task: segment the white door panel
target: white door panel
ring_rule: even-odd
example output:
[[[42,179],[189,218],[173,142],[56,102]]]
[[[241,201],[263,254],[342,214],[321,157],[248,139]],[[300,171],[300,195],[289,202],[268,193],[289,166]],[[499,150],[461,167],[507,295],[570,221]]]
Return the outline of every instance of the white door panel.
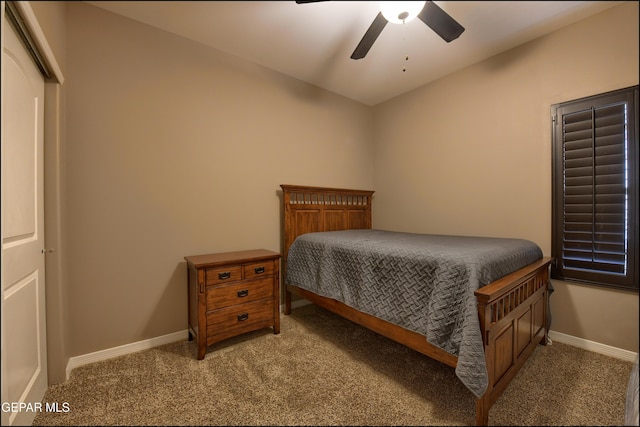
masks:
[[[2,74],[2,296],[2,401],[17,405],[23,403],[32,404],[26,408],[38,408],[34,403],[41,402],[47,387],[46,328],[45,307],[43,177],[44,79],[19,39],[12,25],[5,17],[3,21]],[[2,425],[30,425],[36,414],[34,410],[25,409],[14,411],[2,411]]]
[[[3,59],[4,63],[6,81],[4,94],[8,100],[12,100],[7,112],[7,118],[4,125],[2,176],[2,190],[8,203],[5,207],[2,224],[3,245],[17,240],[21,241],[35,237],[37,232],[35,183],[36,173],[37,136],[32,133],[38,127],[32,120],[37,119],[38,103],[38,98],[21,96],[21,94],[34,93],[34,88],[28,78],[28,74],[11,54],[7,53]]]
[[[7,355],[7,363],[10,368],[8,372],[8,395],[10,402],[17,402],[21,400],[21,395],[42,369],[39,363],[41,350],[39,346],[38,331],[38,278],[36,272],[17,283],[5,292],[5,301],[11,301],[5,307],[5,316],[20,325],[20,328],[9,327],[6,332],[5,345],[11,350]]]

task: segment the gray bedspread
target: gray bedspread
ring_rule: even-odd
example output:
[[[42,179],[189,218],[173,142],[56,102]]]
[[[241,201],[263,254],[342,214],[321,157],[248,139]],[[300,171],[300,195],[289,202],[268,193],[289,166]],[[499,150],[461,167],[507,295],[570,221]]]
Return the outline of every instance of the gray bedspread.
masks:
[[[477,398],[487,389],[488,379],[478,316],[475,290],[541,258],[543,252],[534,242],[520,239],[471,237],[420,234],[364,229],[311,233],[298,236],[289,249],[287,260],[286,283],[298,286],[320,295],[338,300],[349,306],[425,336],[428,342],[458,357],[456,375]]]

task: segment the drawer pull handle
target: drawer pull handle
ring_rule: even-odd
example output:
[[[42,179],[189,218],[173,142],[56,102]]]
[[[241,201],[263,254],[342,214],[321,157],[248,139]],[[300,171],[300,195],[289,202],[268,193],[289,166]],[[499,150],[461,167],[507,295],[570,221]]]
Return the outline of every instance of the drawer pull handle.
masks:
[[[244,313],[242,314],[237,316],[238,323],[244,321],[248,319],[249,315],[248,313]]]
[[[227,279],[231,277],[231,273],[229,272],[218,273],[218,278],[221,280]]]
[[[237,292],[237,297],[241,298],[244,297],[248,296],[248,290],[246,289]]]
[[[265,272],[265,268],[263,265],[262,267],[258,267],[254,269],[254,270],[256,274],[260,274]]]

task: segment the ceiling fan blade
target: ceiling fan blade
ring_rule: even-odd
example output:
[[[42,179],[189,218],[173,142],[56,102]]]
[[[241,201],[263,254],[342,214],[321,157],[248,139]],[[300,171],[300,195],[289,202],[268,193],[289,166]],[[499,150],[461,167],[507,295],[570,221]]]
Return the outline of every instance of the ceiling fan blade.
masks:
[[[380,11],[368,29],[352,54],[350,59],[359,59],[364,58],[381,32],[388,22],[384,17]]]
[[[329,1],[327,0],[296,0],[296,3],[299,4],[303,4],[316,2]]]
[[[460,36],[464,32],[465,28],[432,1],[427,1],[424,8],[418,15],[420,19],[442,38],[447,42],[454,40]]]

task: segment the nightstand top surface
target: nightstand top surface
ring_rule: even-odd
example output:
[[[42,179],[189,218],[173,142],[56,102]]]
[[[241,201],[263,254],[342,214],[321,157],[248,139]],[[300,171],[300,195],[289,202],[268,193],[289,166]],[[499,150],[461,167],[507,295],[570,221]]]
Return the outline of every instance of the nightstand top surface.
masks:
[[[209,267],[232,263],[247,263],[270,259],[278,258],[282,257],[280,253],[263,249],[252,249],[254,250],[249,250],[208,254],[188,256],[183,257],[190,264],[197,268]]]

